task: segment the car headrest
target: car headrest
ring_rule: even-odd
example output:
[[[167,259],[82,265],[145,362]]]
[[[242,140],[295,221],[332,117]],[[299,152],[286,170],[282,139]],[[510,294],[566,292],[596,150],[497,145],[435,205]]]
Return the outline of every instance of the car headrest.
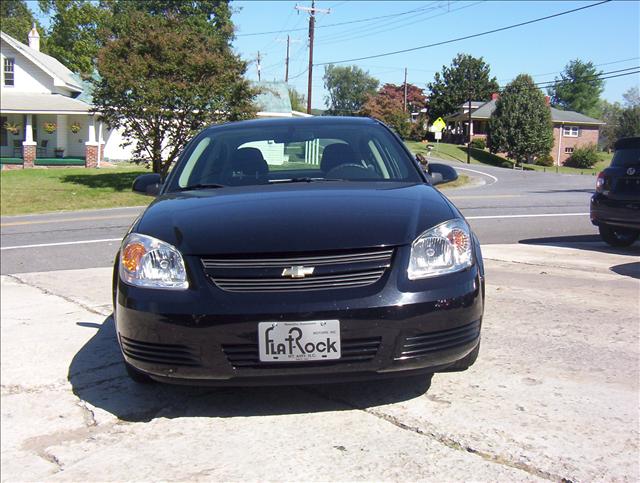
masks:
[[[256,180],[266,180],[269,170],[268,165],[259,149],[248,147],[239,149],[233,153],[232,161],[226,173],[225,180],[227,184],[242,184],[255,183]]]
[[[325,174],[341,164],[356,164],[358,161],[353,150],[348,144],[342,143],[335,143],[329,145],[324,148],[320,165],[321,169]]]

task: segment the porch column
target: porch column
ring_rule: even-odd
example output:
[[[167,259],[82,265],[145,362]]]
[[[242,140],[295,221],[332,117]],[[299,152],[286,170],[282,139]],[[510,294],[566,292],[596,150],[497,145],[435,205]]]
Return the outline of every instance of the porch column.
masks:
[[[32,114],[27,114],[24,128],[25,130],[25,141],[23,141],[23,168],[31,168],[34,166],[34,162],[36,158],[36,147],[37,143],[33,141],[32,118]]]
[[[88,130],[88,140],[85,144],[85,167],[90,168],[95,168],[97,165],[99,145],[96,141],[95,130],[95,118],[92,114],[90,117],[89,115]]]
[[[66,154],[69,155],[68,150],[68,115],[57,115],[56,118],[57,129],[56,132],[56,144],[55,149],[62,148]]]
[[[99,148],[97,166],[100,167],[100,165],[104,158],[104,152],[105,144],[103,136],[103,122],[99,120],[98,127],[98,140],[97,140]]]

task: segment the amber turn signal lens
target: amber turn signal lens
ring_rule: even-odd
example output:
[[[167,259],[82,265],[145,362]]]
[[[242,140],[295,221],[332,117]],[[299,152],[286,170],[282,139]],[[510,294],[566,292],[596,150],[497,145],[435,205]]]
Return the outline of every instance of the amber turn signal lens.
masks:
[[[124,249],[122,255],[122,264],[127,270],[131,272],[135,272],[139,265],[140,260],[146,254],[146,250],[143,244],[139,243],[129,243]]]

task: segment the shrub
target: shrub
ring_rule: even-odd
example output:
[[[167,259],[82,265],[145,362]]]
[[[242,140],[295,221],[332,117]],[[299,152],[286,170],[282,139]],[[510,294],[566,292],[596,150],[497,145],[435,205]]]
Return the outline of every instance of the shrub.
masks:
[[[583,169],[590,169],[599,161],[595,145],[588,145],[583,147],[576,147],[570,158],[565,162],[565,166]]]
[[[485,139],[479,138],[475,138],[471,140],[470,145],[473,148],[484,150],[486,147],[486,143]]]
[[[409,136],[409,139],[413,141],[421,141],[425,139],[427,135],[427,131],[424,127],[422,123],[418,121],[412,124]]]
[[[550,167],[554,165],[554,161],[553,157],[549,154],[545,154],[547,155],[543,155],[536,158],[535,163],[536,165],[541,166]]]

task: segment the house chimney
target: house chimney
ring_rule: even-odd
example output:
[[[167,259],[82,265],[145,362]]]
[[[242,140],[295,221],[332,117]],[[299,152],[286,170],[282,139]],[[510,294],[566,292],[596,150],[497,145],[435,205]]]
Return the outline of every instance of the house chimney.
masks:
[[[550,96],[545,96],[545,104],[548,106],[550,106]]]
[[[493,101],[498,100],[500,96],[499,93],[495,92],[491,94],[491,100]]]
[[[30,48],[35,50],[38,51],[40,50],[40,37],[36,28],[35,22],[34,22],[28,36],[28,44]]]

